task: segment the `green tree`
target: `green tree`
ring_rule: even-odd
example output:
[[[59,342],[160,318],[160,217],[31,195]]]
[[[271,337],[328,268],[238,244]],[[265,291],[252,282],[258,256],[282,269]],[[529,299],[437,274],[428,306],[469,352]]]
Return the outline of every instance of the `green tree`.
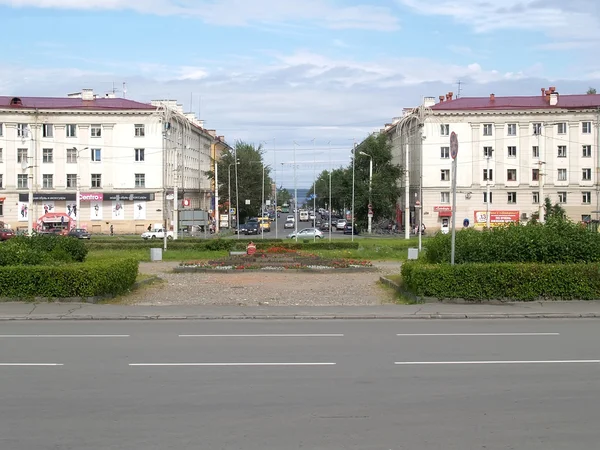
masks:
[[[277,190],[277,204],[278,206],[282,206],[284,204],[290,204],[290,201],[292,197],[291,193],[285,188],[282,187]]]
[[[544,217],[545,223],[565,222],[569,220],[563,207],[558,203],[552,204],[550,197],[546,196],[544,202]],[[539,219],[539,212],[534,212],[531,217],[530,223],[537,223]]]
[[[589,87],[588,91],[587,92],[588,95],[595,95],[596,93],[596,89],[592,87]]]

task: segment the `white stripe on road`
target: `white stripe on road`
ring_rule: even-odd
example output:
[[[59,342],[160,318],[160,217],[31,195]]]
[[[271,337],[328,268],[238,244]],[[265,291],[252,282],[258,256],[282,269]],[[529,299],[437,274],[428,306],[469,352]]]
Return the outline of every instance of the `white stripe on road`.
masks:
[[[298,363],[280,362],[258,362],[252,363],[249,363],[132,363],[128,366],[145,367],[151,366],[160,367],[194,366],[207,367],[217,367],[221,366],[225,367],[246,366],[331,366],[336,365],[336,363],[330,362],[302,362]]]
[[[488,336],[553,336],[559,336],[561,333],[444,333],[420,333],[415,334],[397,334],[397,336],[402,337],[447,337],[458,336],[456,337],[465,336],[481,337]]]
[[[123,338],[130,337],[130,335],[0,335],[0,338]]]
[[[404,362],[395,362],[395,365],[497,365],[540,364],[600,364],[600,360],[537,360],[539,361],[532,360],[530,361],[426,361]]]
[[[42,367],[45,366],[51,367],[49,366],[63,366],[63,364],[53,363],[0,363],[1,368],[2,367],[13,366],[38,366]]]
[[[228,338],[240,338],[263,337],[344,337],[344,334],[225,334],[213,335],[207,334],[205,335],[179,335],[179,337],[200,337],[215,338],[219,337]]]

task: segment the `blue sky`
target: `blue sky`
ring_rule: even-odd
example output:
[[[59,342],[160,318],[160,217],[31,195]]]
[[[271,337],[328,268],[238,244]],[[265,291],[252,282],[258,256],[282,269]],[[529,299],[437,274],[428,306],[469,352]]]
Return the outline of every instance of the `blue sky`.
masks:
[[[199,111],[208,128],[215,128],[231,142],[238,139],[261,143],[268,149],[266,159],[277,163],[280,181],[291,184],[291,163],[295,146],[299,185],[309,185],[313,173],[347,162],[353,139],[360,140],[408,107],[419,104],[423,96],[438,96],[457,89],[457,81],[463,81],[462,96],[513,95],[538,95],[540,87],[556,85],[561,93],[584,93],[588,86],[600,86],[600,63],[593,53],[600,43],[600,3],[587,0],[374,0],[83,0],[0,0],[0,15],[3,19],[3,57],[0,63],[0,95],[62,95],[88,87],[103,94],[127,82],[127,97],[145,102],[163,98],[177,99],[188,110]],[[276,160],[270,149],[278,148]]]

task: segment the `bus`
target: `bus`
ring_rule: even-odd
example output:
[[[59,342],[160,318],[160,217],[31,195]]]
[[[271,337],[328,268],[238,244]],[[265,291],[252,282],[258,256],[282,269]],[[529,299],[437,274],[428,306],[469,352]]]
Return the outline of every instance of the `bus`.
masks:
[[[286,203],[285,203],[282,205],[281,212],[286,214],[289,213],[289,205]]]

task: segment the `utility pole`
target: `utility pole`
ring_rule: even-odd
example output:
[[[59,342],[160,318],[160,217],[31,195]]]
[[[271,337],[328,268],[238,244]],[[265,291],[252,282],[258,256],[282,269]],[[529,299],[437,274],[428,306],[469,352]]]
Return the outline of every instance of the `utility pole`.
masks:
[[[354,242],[354,223],[355,217],[354,219],[355,213],[355,167],[356,149],[357,145],[355,140],[353,141],[352,162],[352,202],[351,233],[351,241]]]
[[[215,147],[214,163],[215,171],[214,169],[215,177],[215,211],[214,215],[215,225],[215,234],[218,234],[220,229],[220,222],[219,199],[219,195],[218,172],[218,162],[216,153],[216,149]]]
[[[277,240],[278,236],[278,215],[277,208],[279,205],[277,195],[277,188],[276,161],[276,157],[275,138],[273,138],[273,153],[274,157],[273,166],[274,175],[275,193],[275,199],[274,203],[275,209],[275,237]]]
[[[331,153],[331,141],[328,142],[329,152],[329,197],[328,220],[328,230],[329,242],[331,242],[331,223],[332,217],[331,219],[332,209],[332,176]]]
[[[457,165],[458,143],[458,138],[456,133],[452,131],[450,139],[451,154],[452,160],[452,219],[451,252],[451,265],[455,265],[455,258],[456,224],[456,209],[457,187]]]
[[[262,197],[260,211],[260,220],[259,224],[261,228],[261,239],[265,240],[264,239],[264,230],[263,221],[264,217],[265,195],[265,170],[266,166],[262,162]]]
[[[539,182],[539,190],[538,221],[541,223],[545,223],[545,213],[544,208],[545,204],[544,193],[544,182],[543,178],[544,174],[543,169],[544,162],[540,160],[538,163],[539,167],[539,172],[538,176]]]
[[[596,111],[596,117],[597,121],[596,126],[597,141],[596,154],[597,163],[596,170],[596,220],[600,220],[600,106]]]
[[[294,218],[295,232],[295,241],[298,242],[298,215],[297,194],[297,190],[296,167],[296,143],[294,140],[294,150],[293,154],[294,168],[293,174],[294,178],[294,214],[295,220]]]
[[[235,148],[234,151],[234,157],[236,162],[235,166],[235,170],[236,198],[236,219],[237,235],[238,241],[240,238],[239,225],[239,199],[238,178],[238,169],[239,161],[237,157],[237,148]]]
[[[410,182],[409,173],[409,144],[408,141],[405,145],[405,175],[404,179],[405,185],[405,218],[404,222],[405,226],[405,238],[406,240],[410,239],[410,203],[410,191],[409,180]]]
[[[491,225],[490,212],[490,197],[491,193],[490,188],[490,170],[489,166],[490,166],[491,153],[487,154],[486,163],[487,168],[486,177],[486,228],[489,229]]]

